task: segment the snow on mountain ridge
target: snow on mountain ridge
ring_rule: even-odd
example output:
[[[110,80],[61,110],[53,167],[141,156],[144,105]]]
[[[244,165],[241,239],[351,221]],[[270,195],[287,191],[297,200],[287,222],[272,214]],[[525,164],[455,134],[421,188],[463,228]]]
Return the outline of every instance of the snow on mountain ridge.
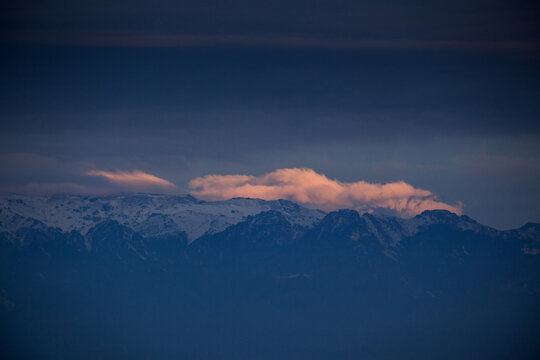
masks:
[[[0,195],[0,233],[5,233],[12,238],[19,229],[29,228],[38,229],[53,228],[65,233],[76,231],[83,235],[102,222],[112,220],[123,226],[129,227],[144,237],[157,237],[174,235],[184,231],[190,243],[204,235],[216,234],[254,215],[273,210],[279,211],[283,216],[295,229],[295,233],[302,233],[302,228],[311,228],[319,223],[326,215],[323,211],[308,209],[288,200],[265,201],[260,199],[242,198],[210,202],[199,200],[190,195],[178,196],[154,194],[137,194],[98,197],[70,195],[58,195],[50,197],[42,197],[19,195]],[[502,236],[509,237],[513,234],[521,238],[530,240],[530,248],[538,249],[540,224],[531,224],[515,230],[502,232],[481,224],[466,216],[460,216],[444,210],[430,210],[409,219],[400,218],[387,215],[378,216],[366,213],[361,216],[356,210],[341,210],[327,215],[339,223],[350,218],[354,220],[349,226],[354,227],[350,235],[355,240],[365,237],[375,237],[383,247],[391,249],[398,245],[400,241],[435,226],[449,226],[458,230],[479,233],[489,236]]]
[[[65,232],[77,231],[84,235],[97,224],[105,220],[114,220],[123,225],[129,226],[145,236],[154,236],[165,235],[181,231],[185,232],[190,242],[203,235],[217,233],[251,215],[255,215],[264,211],[279,210],[291,224],[307,227],[311,227],[325,215],[323,211],[307,209],[287,200],[266,201],[261,199],[235,198],[224,201],[208,202],[199,200],[190,195],[180,196],[153,194],[137,194],[99,197],[71,195],[58,195],[50,197],[41,197],[21,195],[0,195],[0,220],[3,227],[2,231],[13,232],[19,227],[15,225],[8,228],[5,224],[26,223],[20,219],[34,219],[52,227],[58,228]]]

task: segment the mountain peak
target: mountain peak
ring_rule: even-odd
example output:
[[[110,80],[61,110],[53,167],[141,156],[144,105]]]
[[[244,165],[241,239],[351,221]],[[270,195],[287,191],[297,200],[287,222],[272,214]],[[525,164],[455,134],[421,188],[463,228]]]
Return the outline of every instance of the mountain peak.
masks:
[[[425,210],[420,214],[415,217],[427,217],[443,219],[456,219],[460,217],[455,213],[442,209],[436,209],[432,210]]]
[[[335,211],[331,212],[324,217],[316,228],[323,238],[329,234],[338,234],[341,236],[350,237],[359,232],[359,229],[365,225],[359,213],[355,210],[345,209]]]
[[[360,215],[357,210],[349,209],[338,209],[340,210],[333,211],[329,213],[326,217],[326,218],[331,219],[342,219],[355,220],[360,219]]]
[[[206,234],[218,233],[250,216],[272,210],[280,212],[290,224],[304,228],[312,227],[324,216],[324,212],[304,208],[297,204],[286,200],[267,201],[259,199],[242,198],[211,202],[201,201],[190,195],[173,195],[139,193],[131,195],[89,196],[58,196],[46,197],[15,195],[0,195],[0,231],[8,231],[12,233],[22,226],[31,226],[23,219],[35,219],[47,226],[60,229],[64,232],[76,231],[84,235],[91,229],[106,219],[113,220],[137,231],[144,236],[165,236],[183,231],[190,242]]]

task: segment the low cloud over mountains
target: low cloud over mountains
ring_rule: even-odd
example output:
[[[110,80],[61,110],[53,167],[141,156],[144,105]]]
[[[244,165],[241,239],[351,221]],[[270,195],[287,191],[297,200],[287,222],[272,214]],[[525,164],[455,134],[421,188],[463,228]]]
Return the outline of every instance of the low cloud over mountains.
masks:
[[[193,179],[189,184],[192,194],[197,197],[209,200],[223,200],[235,197],[243,197],[258,198],[266,200],[287,199],[300,203],[305,206],[327,210],[334,210],[342,208],[352,208],[362,211],[370,212],[379,209],[389,210],[403,216],[413,216],[426,210],[441,209],[448,210],[458,214],[462,214],[462,203],[452,205],[439,201],[437,196],[430,191],[416,188],[404,181],[400,181],[383,184],[369,183],[364,181],[344,182],[335,179],[331,179],[308,168],[277,169],[260,177],[244,175],[209,175]]]

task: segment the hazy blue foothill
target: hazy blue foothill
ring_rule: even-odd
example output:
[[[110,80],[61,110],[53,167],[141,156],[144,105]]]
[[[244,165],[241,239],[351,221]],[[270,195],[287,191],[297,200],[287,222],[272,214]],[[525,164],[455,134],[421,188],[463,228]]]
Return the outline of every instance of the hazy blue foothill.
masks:
[[[1,350],[3,358],[77,359],[116,358],[281,359],[537,359],[540,353],[540,224],[530,223],[511,231],[499,231],[446,211],[427,211],[411,219],[369,215],[347,210],[324,213],[306,209],[287,201],[268,202],[254,199],[237,199],[209,204],[190,197],[141,194],[121,197],[68,197],[43,198],[3,196],[0,217],[0,314]],[[68,220],[94,212],[93,205],[108,215],[97,212],[80,231]],[[181,226],[192,223],[207,225],[206,232],[194,239]],[[37,214],[44,203],[66,209],[37,219],[28,215]],[[132,212],[130,207],[149,210]]]

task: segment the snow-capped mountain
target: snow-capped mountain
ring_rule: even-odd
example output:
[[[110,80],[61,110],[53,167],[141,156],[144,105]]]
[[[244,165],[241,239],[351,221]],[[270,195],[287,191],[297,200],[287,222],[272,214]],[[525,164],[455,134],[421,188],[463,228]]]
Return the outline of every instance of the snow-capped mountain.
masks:
[[[528,224],[518,230],[500,231],[481,224],[466,216],[459,216],[445,210],[436,210],[426,211],[412,218],[406,219],[384,215],[360,214],[354,210],[343,210],[327,214],[320,210],[308,209],[290,201],[284,200],[267,201],[259,199],[243,198],[235,198],[224,201],[209,202],[199,200],[190,195],[179,196],[141,193],[141,194],[94,197],[90,196],[60,195],[45,197],[18,195],[0,195],[0,232],[5,237],[21,242],[21,234],[27,237],[28,229],[39,232],[54,231],[66,234],[75,232],[86,238],[87,247],[91,247],[87,235],[98,225],[113,221],[145,238],[169,237],[184,234],[189,244],[202,236],[217,234],[255,215],[270,211],[275,211],[281,214],[287,223],[291,226],[293,237],[297,237],[307,230],[320,225],[335,236],[337,232],[346,231],[350,240],[375,239],[390,255],[395,247],[404,239],[429,230],[432,226],[445,226],[465,232],[470,232],[491,237],[526,239],[525,253],[532,254],[540,253],[540,233],[538,224]]]
[[[374,216],[370,214],[364,214],[362,217],[369,232],[375,236],[381,243],[391,247],[396,245],[404,238],[413,236],[418,233],[424,231],[430,227],[435,225],[440,226],[450,226],[463,231],[470,231],[479,234],[494,236],[500,235],[502,232],[488,226],[483,225],[465,215],[459,216],[446,210],[429,210],[409,219],[398,218],[390,216]]]
[[[516,230],[500,231],[481,225],[469,217],[438,210],[424,212],[410,219],[360,213],[349,209],[327,213],[306,209],[291,202],[242,199],[206,203],[189,196],[140,194],[108,197],[54,196],[50,198],[8,195],[0,197],[0,331],[9,339],[13,327],[36,347],[26,347],[13,342],[0,346],[22,352],[35,349],[31,356],[2,356],[6,358],[95,359],[95,346],[110,350],[107,358],[116,359],[128,331],[140,346],[128,351],[128,358],[156,358],[156,349],[168,348],[167,358],[193,358],[194,351],[209,343],[220,352],[208,359],[221,359],[222,352],[230,350],[230,358],[290,358],[285,356],[258,357],[235,350],[260,338],[268,349],[276,348],[275,344],[299,344],[306,335],[312,344],[325,344],[331,336],[340,348],[346,342],[351,348],[364,338],[356,358],[372,357],[370,351],[363,357],[365,348],[376,349],[384,334],[395,331],[397,340],[388,340],[390,344],[401,344],[404,337],[414,335],[403,350],[387,353],[387,345],[378,349],[381,359],[402,358],[412,343],[426,359],[493,359],[513,345],[511,356],[501,358],[538,359],[540,319],[540,225],[530,223]],[[470,355],[457,345],[482,340],[484,356]],[[310,345],[302,350],[305,359],[319,358]],[[425,354],[427,343],[438,345]],[[522,356],[525,347],[532,356]],[[68,344],[83,344],[69,349]]]
[[[76,231],[84,235],[93,227],[106,220],[113,220],[136,231],[145,237],[162,236],[179,232],[184,232],[190,242],[206,234],[212,234],[222,231],[228,227],[241,221],[248,216],[271,210],[279,211],[290,223],[299,227],[311,227],[326,215],[323,211],[307,209],[287,200],[266,201],[258,199],[236,198],[225,201],[209,202],[199,200],[189,195],[179,196],[148,194],[97,197],[70,195],[60,195],[49,197],[41,197],[18,195],[4,195],[0,197],[0,231],[13,234],[21,228],[29,226],[46,226],[59,229],[64,232]]]

